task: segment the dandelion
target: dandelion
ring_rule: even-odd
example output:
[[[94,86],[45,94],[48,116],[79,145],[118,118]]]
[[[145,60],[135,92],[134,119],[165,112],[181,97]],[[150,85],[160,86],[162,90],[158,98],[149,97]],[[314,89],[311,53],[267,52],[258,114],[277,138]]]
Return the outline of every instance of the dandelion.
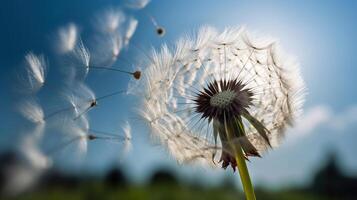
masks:
[[[278,146],[286,128],[291,125],[300,112],[304,95],[304,83],[294,62],[287,58],[274,41],[257,38],[250,35],[242,28],[227,28],[221,33],[210,27],[203,27],[194,38],[186,37],[179,40],[174,50],[170,50],[167,46],[163,46],[160,52],[153,52],[141,83],[134,83],[130,85],[129,91],[135,91],[143,97],[143,104],[140,110],[140,114],[150,127],[152,136],[160,141],[179,162],[202,160],[215,163],[217,153],[220,153],[219,161],[225,170],[229,165],[234,169],[238,168],[247,199],[255,199],[254,191],[249,176],[245,160],[252,156],[261,156],[269,148]]]
[[[43,55],[35,55],[34,53],[30,52],[25,57],[26,62],[27,78],[27,82],[25,87],[27,87],[32,91],[34,92],[39,90],[44,84],[46,76],[46,63]]]
[[[58,33],[58,37],[57,46],[59,53],[63,54],[68,53],[74,50],[75,47],[78,39],[78,30],[77,26],[73,23],[69,23],[68,25],[59,29]]]

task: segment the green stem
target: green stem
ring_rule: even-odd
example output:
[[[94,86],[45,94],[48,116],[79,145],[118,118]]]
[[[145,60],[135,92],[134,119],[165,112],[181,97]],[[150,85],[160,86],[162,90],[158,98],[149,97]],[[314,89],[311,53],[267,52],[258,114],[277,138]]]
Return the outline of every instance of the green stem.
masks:
[[[238,169],[243,187],[246,197],[247,200],[256,200],[256,199],[253,186],[250,178],[246,163],[245,158],[243,154],[242,150],[239,145],[239,147],[238,148],[234,148],[235,150],[235,157],[237,164]]]
[[[256,200],[256,199],[253,186],[250,178],[248,170],[243,153],[243,151],[239,143],[238,142],[234,142],[235,138],[234,134],[232,130],[233,129],[228,128],[226,121],[224,124],[226,133],[228,137],[229,141],[231,141],[231,145],[234,152],[237,165],[240,176],[244,191],[247,200]]]

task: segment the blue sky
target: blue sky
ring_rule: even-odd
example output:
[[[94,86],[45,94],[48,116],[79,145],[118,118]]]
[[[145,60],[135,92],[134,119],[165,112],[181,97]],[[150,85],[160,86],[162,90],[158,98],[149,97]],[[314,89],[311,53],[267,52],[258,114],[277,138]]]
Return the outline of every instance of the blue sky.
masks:
[[[222,29],[228,26],[246,26],[248,30],[279,39],[281,44],[288,53],[294,55],[301,65],[301,71],[308,88],[308,93],[305,105],[305,114],[295,130],[290,130],[286,143],[280,148],[270,152],[263,159],[253,160],[249,165],[256,183],[277,185],[301,183],[307,183],[314,171],[324,163],[325,156],[331,151],[337,151],[343,168],[348,173],[357,174],[357,161],[355,157],[357,136],[356,130],[357,118],[356,68],[357,58],[355,50],[357,42],[357,1],[298,1],[286,0],[274,1],[194,0],[178,0],[174,1],[154,0],[142,11],[126,11],[127,14],[135,16],[139,21],[139,26],[133,38],[133,43],[148,51],[152,46],[157,48],[164,42],[173,43],[178,37],[203,25],[211,25]],[[106,0],[51,1],[41,0],[24,1],[16,0],[2,1],[0,9],[0,96],[1,111],[0,116],[0,138],[1,150],[13,147],[19,135],[18,130],[14,128],[23,122],[15,111],[17,101],[22,98],[16,91],[16,71],[21,69],[24,55],[28,52],[44,53],[48,60],[50,69],[49,82],[55,84],[59,82],[58,72],[61,68],[53,54],[53,38],[59,27],[71,22],[76,23],[80,28],[84,42],[88,41],[93,30],[93,19],[96,13],[108,7],[121,5],[122,1]],[[147,130],[137,121],[131,109],[137,106],[135,97],[117,96],[104,102],[90,113],[91,126],[97,129],[108,131],[115,131],[119,129],[121,121],[129,119],[133,126],[133,135],[134,149],[122,163],[127,173],[136,180],[144,180],[152,170],[163,166],[172,168],[184,177],[206,177],[199,180],[215,180],[232,173],[221,170],[202,170],[198,168],[180,167],[160,147],[150,145]],[[100,174],[118,161],[117,145],[108,145],[102,142],[90,144],[87,157],[79,168]],[[108,73],[89,74],[86,82],[98,96],[126,88],[129,77]],[[146,13],[155,16],[159,23],[166,28],[167,34],[162,38],[157,37]],[[50,107],[52,102],[57,103],[51,97],[49,87],[39,94],[44,103]],[[132,60],[143,55],[137,48],[130,48],[122,55]],[[136,66],[123,66],[128,69]]]

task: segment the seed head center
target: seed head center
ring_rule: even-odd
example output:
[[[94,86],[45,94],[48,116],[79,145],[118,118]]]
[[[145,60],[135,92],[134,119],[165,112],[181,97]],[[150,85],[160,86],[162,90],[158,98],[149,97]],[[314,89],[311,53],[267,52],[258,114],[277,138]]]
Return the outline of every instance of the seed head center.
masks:
[[[221,92],[220,92],[214,95],[210,98],[210,105],[214,106],[215,107],[224,108],[231,104],[234,100],[236,96],[236,92],[230,90],[226,90]]]

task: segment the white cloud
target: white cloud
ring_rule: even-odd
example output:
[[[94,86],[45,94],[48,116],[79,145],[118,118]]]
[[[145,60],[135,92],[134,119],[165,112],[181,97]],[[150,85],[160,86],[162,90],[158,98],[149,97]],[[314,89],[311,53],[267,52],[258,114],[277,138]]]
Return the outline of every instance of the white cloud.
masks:
[[[298,121],[294,129],[294,131],[300,133],[298,134],[304,135],[308,134],[312,132],[318,127],[321,125],[330,121],[333,116],[331,109],[327,106],[323,105],[319,105],[309,109]]]
[[[294,138],[312,134],[319,128],[325,126],[336,132],[340,132],[344,130],[350,126],[357,123],[357,105],[352,105],[348,107],[343,112],[335,113],[329,106],[325,105],[318,105],[308,109],[304,114],[297,122],[295,126],[291,130],[291,137],[295,137]]]
[[[332,128],[333,128],[337,131],[341,131],[352,125],[357,123],[357,105],[353,105],[351,106],[350,106],[343,112],[336,116],[332,122],[331,123]]]

